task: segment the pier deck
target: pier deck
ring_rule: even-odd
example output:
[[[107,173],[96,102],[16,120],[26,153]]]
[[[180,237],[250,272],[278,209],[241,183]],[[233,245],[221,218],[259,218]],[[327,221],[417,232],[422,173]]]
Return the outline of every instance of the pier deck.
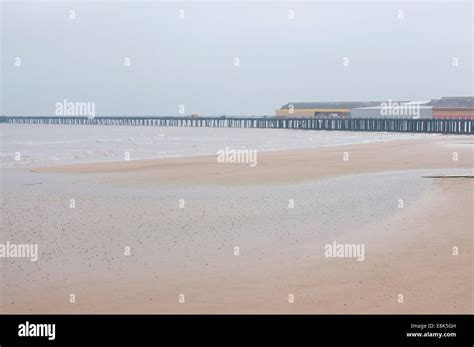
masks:
[[[413,119],[391,118],[356,118],[334,119],[308,118],[254,117],[198,117],[144,116],[99,116],[91,119],[87,117],[55,116],[44,117],[30,116],[0,116],[0,123],[25,124],[55,124],[78,125],[115,125],[140,126],[204,127],[253,128],[289,129],[312,130],[363,131],[401,132],[424,133],[469,134],[474,134],[474,120],[466,119]]]

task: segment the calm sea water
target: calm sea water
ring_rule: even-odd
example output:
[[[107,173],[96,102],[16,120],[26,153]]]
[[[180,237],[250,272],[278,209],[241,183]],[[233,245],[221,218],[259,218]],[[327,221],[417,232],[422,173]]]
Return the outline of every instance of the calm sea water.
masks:
[[[309,148],[381,141],[388,141],[431,137],[442,135],[350,132],[261,129],[201,128],[120,126],[36,125],[1,124],[0,129],[0,161],[2,167],[18,167],[39,166],[57,164],[123,160],[127,151],[130,156],[129,160],[214,154],[227,146],[232,149],[243,148],[265,151]],[[21,160],[15,160],[15,153],[20,153]]]

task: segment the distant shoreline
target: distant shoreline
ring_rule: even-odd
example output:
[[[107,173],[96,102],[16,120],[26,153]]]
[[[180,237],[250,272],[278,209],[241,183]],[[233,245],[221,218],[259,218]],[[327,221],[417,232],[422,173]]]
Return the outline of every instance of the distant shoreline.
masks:
[[[32,168],[32,172],[45,173],[112,175],[111,180],[131,184],[144,185],[148,184],[173,185],[251,185],[292,183],[346,175],[388,171],[437,169],[462,169],[473,168],[472,148],[474,142],[468,143],[462,138],[435,138],[431,139],[377,142],[362,144],[348,144],[307,149],[259,152],[257,167],[250,167],[245,164],[218,163],[216,155],[123,161],[117,161],[49,166]],[[453,152],[457,152],[458,160],[453,160]]]

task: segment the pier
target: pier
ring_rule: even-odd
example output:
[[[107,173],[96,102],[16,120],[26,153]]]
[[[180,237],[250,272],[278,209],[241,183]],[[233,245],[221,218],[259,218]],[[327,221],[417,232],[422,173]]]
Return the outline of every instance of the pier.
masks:
[[[75,125],[113,125],[138,126],[185,127],[211,127],[288,129],[311,130],[358,131],[387,132],[421,133],[470,134],[474,134],[474,120],[468,119],[456,119],[450,118],[438,119],[384,118],[336,118],[330,119],[324,118],[293,118],[271,117],[192,117],[152,116],[98,116],[94,118],[82,117],[60,116],[0,116],[0,123],[21,124],[52,124]]]

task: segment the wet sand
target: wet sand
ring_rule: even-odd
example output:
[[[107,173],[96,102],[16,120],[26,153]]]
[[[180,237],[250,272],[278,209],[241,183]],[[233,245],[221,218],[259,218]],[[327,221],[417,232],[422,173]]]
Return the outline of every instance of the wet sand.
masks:
[[[472,312],[472,280],[473,180],[469,178],[426,178],[422,176],[463,173],[473,168],[473,142],[465,138],[449,138],[330,147],[319,149],[260,153],[255,169],[242,164],[217,164],[215,156],[60,166],[34,169],[24,176],[4,173],[2,207],[4,212],[1,235],[12,242],[39,242],[40,258],[36,264],[23,259],[2,259],[1,312],[25,312],[230,313],[349,313],[434,312],[451,313]],[[323,246],[334,241],[365,244],[365,261],[348,258],[326,258]],[[76,303],[69,303],[70,293],[76,294]],[[68,202],[75,198],[76,207],[71,209]],[[131,255],[124,255],[124,247],[130,247]],[[349,161],[343,161],[344,152],[349,153]],[[453,247],[459,247],[458,255],[453,255]],[[179,294],[184,294],[184,303],[179,302]],[[290,294],[295,295],[293,304],[288,299]],[[184,209],[178,205],[181,199],[185,202]],[[291,198],[295,207],[288,207]]]

